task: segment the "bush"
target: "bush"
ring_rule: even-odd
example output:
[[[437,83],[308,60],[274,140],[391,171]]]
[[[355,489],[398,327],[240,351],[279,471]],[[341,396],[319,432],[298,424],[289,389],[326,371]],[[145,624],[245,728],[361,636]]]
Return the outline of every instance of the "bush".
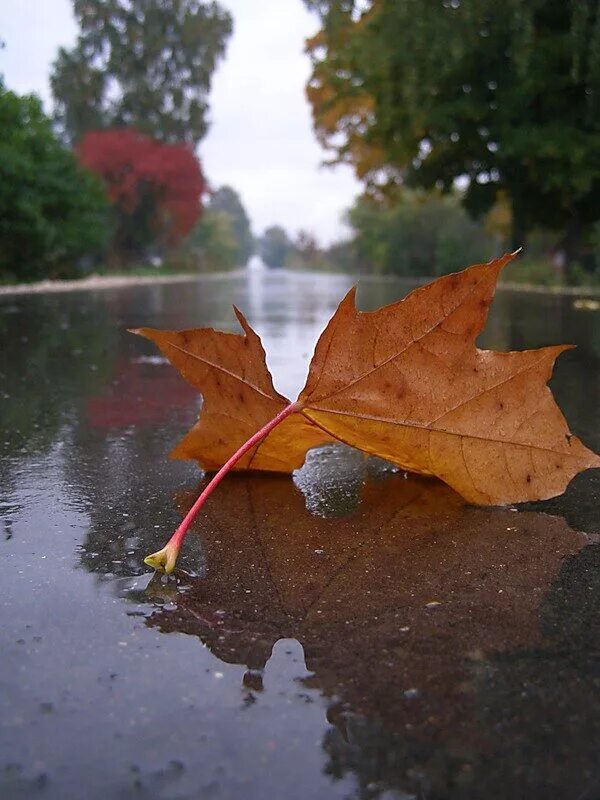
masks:
[[[203,214],[200,221],[182,243],[177,254],[178,261],[184,268],[205,271],[223,271],[233,269],[239,265],[239,248],[232,217],[227,212],[215,211],[208,208]]]
[[[0,277],[4,280],[30,280],[72,276],[78,273],[86,260],[91,261],[99,256],[106,240],[108,206],[104,191],[98,180],[78,166],[75,157],[60,144],[53,133],[50,121],[43,113],[40,102],[35,96],[19,96],[0,85],[0,128],[2,135],[0,142]]]
[[[360,198],[348,214],[348,221],[354,232],[354,243],[358,269],[378,273],[392,273],[404,276],[427,277],[449,273],[469,264],[487,260],[494,255],[495,243],[479,224],[472,220],[460,206],[458,198],[453,196],[441,196],[436,193],[412,192],[404,191],[396,204],[386,206],[378,204],[367,198]]]

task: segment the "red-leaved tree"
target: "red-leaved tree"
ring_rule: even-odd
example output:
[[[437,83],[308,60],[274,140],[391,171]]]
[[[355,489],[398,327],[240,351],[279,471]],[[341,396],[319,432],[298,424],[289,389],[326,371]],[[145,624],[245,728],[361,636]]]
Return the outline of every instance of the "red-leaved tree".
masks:
[[[129,128],[116,128],[103,131],[92,131],[85,136],[76,149],[81,163],[104,180],[108,196],[115,209],[115,225],[112,250],[113,261],[123,264],[144,256],[151,249],[162,252],[174,246],[190,231],[201,215],[201,199],[207,187],[198,159],[187,144],[164,144]]]

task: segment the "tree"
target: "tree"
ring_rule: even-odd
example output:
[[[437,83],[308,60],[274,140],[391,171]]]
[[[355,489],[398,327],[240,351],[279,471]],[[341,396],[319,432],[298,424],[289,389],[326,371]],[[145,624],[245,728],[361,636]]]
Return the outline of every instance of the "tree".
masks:
[[[275,225],[267,228],[259,241],[259,253],[266,266],[272,268],[279,268],[284,266],[289,256],[293,249],[293,245],[286,232],[281,226]]]
[[[405,276],[429,277],[454,271],[466,263],[475,263],[489,260],[494,254],[494,240],[484,230],[482,226],[473,221],[460,206],[459,198],[455,195],[443,196],[439,193],[403,190],[397,202],[390,206],[383,205],[366,196],[360,197],[348,213],[348,222],[354,233],[353,243],[358,270],[379,273],[394,273]]]
[[[225,49],[226,42],[232,31],[232,17],[216,3],[197,0],[73,0],[73,9],[81,31],[73,50],[60,49],[50,79],[55,102],[57,122],[67,141],[78,142],[87,131],[118,126],[133,127],[166,143],[186,142],[195,146],[207,131],[207,98],[214,70]]]
[[[186,238],[180,249],[180,255],[184,262],[195,268],[220,271],[231,270],[240,265],[239,256],[239,247],[232,217],[223,211],[216,211],[209,207],[204,212],[200,221]]]
[[[114,231],[112,249],[116,264],[127,263],[145,254],[149,248],[164,250],[174,247],[193,227],[201,214],[201,198],[206,186],[198,161],[189,147],[184,144],[163,144],[134,130],[122,128],[88,133],[78,146],[77,150],[81,163],[99,176],[105,184],[108,196],[114,207]]]
[[[229,186],[222,186],[211,194],[208,205],[212,213],[227,215],[230,219],[236,244],[235,261],[237,266],[245,266],[248,260],[254,251],[254,240],[251,230],[248,216],[237,192]]]
[[[488,211],[502,191],[511,205],[514,245],[522,245],[533,226],[542,225],[562,232],[561,245],[569,262],[582,257],[585,235],[599,215],[596,199],[600,191],[600,1],[596,0],[569,3],[564,0],[513,0],[501,4],[491,0],[445,0],[433,3],[426,0],[304,0],[321,15],[322,29],[308,44],[314,70],[307,88],[318,136],[337,161],[350,162],[373,194],[404,184],[451,190],[459,177],[468,183],[463,203],[476,216]]]
[[[331,264],[328,260],[315,235],[310,231],[302,229],[297,232],[295,239],[292,244],[291,249],[286,259],[286,266],[298,269],[320,270],[325,269],[331,269]]]
[[[0,214],[0,276],[10,279],[28,280],[76,275],[81,262],[101,254],[107,234],[108,205],[102,186],[96,178],[79,167],[73,154],[64,149],[53,133],[51,122],[43,113],[40,101],[33,95],[19,97],[0,84]]]

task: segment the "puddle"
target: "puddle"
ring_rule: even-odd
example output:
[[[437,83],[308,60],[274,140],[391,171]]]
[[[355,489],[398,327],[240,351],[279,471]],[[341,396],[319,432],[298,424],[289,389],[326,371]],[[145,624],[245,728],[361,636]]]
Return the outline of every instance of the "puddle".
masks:
[[[463,799],[593,800],[600,790],[597,756],[599,736],[598,657],[600,585],[599,470],[579,476],[561,499],[514,509],[472,509],[439,483],[413,478],[337,445],[313,453],[294,478],[237,475],[223,482],[194,526],[174,578],[152,577],[142,556],[160,547],[196,494],[200,477],[194,464],[168,461],[167,454],[198,414],[199,399],[143,340],[125,333],[125,327],[216,325],[236,330],[230,303],[239,304],[263,336],[277,388],[290,396],[302,385],[312,344],[349,284],[350,277],[280,272],[227,277],[194,284],[0,298],[0,328],[5,346],[0,357],[1,382],[0,611],[0,797],[5,798],[117,798],[262,800],[266,797],[444,800]],[[508,350],[571,340],[580,346],[560,358],[552,386],[574,431],[598,451],[599,316],[574,310],[571,297],[501,292],[480,345]],[[404,294],[399,282],[370,280],[358,292],[362,308],[371,308]]]

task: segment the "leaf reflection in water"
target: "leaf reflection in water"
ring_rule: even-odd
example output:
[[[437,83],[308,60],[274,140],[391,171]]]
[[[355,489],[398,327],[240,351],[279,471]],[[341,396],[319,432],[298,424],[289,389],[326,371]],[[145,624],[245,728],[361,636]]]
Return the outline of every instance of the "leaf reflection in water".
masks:
[[[475,688],[488,659],[498,653],[539,646],[545,641],[539,625],[540,607],[565,557],[577,553],[587,542],[586,535],[572,531],[563,520],[538,513],[468,507],[455,492],[435,481],[395,475],[365,483],[357,510],[346,517],[324,518],[307,513],[302,493],[285,478],[243,475],[229,478],[222,486],[219,502],[210,503],[196,524],[206,554],[206,576],[192,581],[185,592],[174,596],[170,611],[155,610],[147,622],[165,632],[178,631],[198,636],[222,662],[247,666],[247,684],[261,689],[260,676],[278,639],[297,639],[303,648],[311,684],[336,702],[329,715],[343,728],[343,715],[348,712],[377,719],[389,730],[403,729],[428,739],[442,735],[457,743],[473,745],[479,735],[476,723]]]

